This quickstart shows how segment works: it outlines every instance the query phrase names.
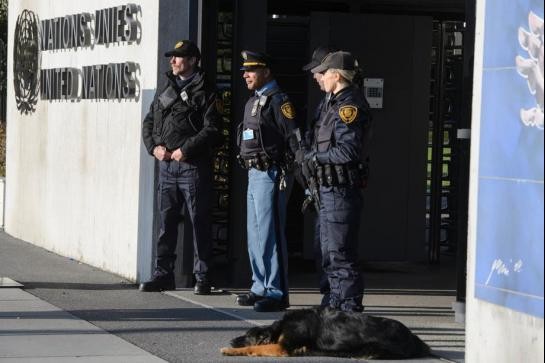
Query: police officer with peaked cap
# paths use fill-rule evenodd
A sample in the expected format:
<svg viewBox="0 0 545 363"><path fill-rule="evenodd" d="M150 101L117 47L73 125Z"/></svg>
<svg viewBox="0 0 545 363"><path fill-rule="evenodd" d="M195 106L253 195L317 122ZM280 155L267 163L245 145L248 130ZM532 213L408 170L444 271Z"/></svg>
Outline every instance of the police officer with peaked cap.
<svg viewBox="0 0 545 363"><path fill-rule="evenodd" d="M314 51L311 57L311 61L301 68L305 71L310 71L314 68L320 65L320 64L326 57L326 56L332 52L337 51L336 47L328 45L324 46L323 45L317 47ZM310 124L308 125L306 135L305 142L310 143L314 132L314 128L319 120L321 113L325 106L331 95L330 93L325 93L324 97L320 101L314 112L313 116L310 120ZM323 74L318 72L311 72L313 78L318 85L321 91L324 91L322 79Z"/></svg>
<svg viewBox="0 0 545 363"><path fill-rule="evenodd" d="M244 306L253 306L255 311L263 312L284 310L288 305L287 256L285 233L286 203L286 180L290 162L297 143L293 137L293 131L296 127L294 108L288 97L279 87L271 72L271 60L267 55L259 52L244 51L241 53L243 60L243 76L249 90L254 92L245 105L243 121L238 126L237 139L240 150L239 160L244 168L248 170L247 211L247 226L248 248L253 283L249 293L238 295L237 304Z"/></svg>
<svg viewBox="0 0 545 363"><path fill-rule="evenodd" d="M352 82L356 72L356 61L350 53L342 51L330 53L317 67L312 69L312 73L323 73L322 80L325 92L332 93L319 120L319 124L313 137L311 151L306 154L304 161L320 184L319 191L321 205L319 214L320 222L320 235L323 259L323 265L328 277L330 288L329 307L345 311L362 311L363 281L358 260L358 235L362 202L361 187L363 186L362 163L362 153L369 120L369 111L360 91Z"/></svg>
<svg viewBox="0 0 545 363"><path fill-rule="evenodd" d="M208 276L209 261L212 248L211 223L212 163L212 148L221 141L220 131L221 117L217 109L215 88L206 83L205 75L198 65L200 58L200 50L191 40L181 40L172 49L164 54L169 58L171 71L167 72L165 85L157 91L148 113L143 121L142 132L143 141L149 153L157 159L159 164L159 185L157 198L160 215L160 229L157 241L157 249L156 264L152 279L139 285L141 291L175 290L174 264L176 259L175 252L182 209L185 203L189 216L186 220L193 228L194 263L193 270L196 282L194 290L194 294L210 294L211 288Z"/></svg>

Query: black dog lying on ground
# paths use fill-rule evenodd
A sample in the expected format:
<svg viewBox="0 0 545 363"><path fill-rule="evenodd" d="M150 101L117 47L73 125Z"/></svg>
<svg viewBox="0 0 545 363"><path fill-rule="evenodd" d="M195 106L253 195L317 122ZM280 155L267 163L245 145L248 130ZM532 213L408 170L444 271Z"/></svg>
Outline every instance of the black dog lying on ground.
<svg viewBox="0 0 545 363"><path fill-rule="evenodd" d="M222 348L221 352L225 355L238 356L324 356L347 357L370 359L397 359L423 357L430 354L430 347L397 320L367 315L363 313L353 313L337 311L330 309L310 309L288 311L281 320L275 321L271 326L250 328L245 335L236 338L231 341L232 348Z"/></svg>

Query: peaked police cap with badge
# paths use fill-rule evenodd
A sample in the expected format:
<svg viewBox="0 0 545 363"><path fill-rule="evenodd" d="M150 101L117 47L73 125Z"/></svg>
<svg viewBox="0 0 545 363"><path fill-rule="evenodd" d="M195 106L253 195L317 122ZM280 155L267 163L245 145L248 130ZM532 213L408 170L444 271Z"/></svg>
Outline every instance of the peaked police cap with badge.
<svg viewBox="0 0 545 363"><path fill-rule="evenodd" d="M182 40L177 42L172 50L166 52L165 55L167 57L175 56L176 57L195 57L200 60L201 56L200 51L196 44L190 40Z"/></svg>
<svg viewBox="0 0 545 363"><path fill-rule="evenodd" d="M256 68L270 68L271 63L271 59L268 55L264 53L251 51L247 50L242 50L241 54L243 61L242 67L239 69L244 71L249 70Z"/></svg>

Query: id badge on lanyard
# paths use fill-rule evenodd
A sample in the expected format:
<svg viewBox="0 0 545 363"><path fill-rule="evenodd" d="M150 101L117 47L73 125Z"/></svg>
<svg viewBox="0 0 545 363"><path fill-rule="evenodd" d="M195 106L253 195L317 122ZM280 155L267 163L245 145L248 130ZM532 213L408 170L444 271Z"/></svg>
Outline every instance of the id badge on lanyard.
<svg viewBox="0 0 545 363"><path fill-rule="evenodd" d="M250 128L243 130L243 141L246 141L255 139L255 133L253 129L248 129Z"/></svg>

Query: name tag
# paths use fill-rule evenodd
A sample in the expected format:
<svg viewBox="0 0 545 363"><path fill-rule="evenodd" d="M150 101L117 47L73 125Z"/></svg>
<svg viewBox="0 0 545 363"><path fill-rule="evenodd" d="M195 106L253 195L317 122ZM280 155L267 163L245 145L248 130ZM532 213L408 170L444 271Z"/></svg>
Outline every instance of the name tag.
<svg viewBox="0 0 545 363"><path fill-rule="evenodd" d="M253 140L255 138L254 131L255 130L249 129L245 129L243 132L243 140L245 141L249 140Z"/></svg>

